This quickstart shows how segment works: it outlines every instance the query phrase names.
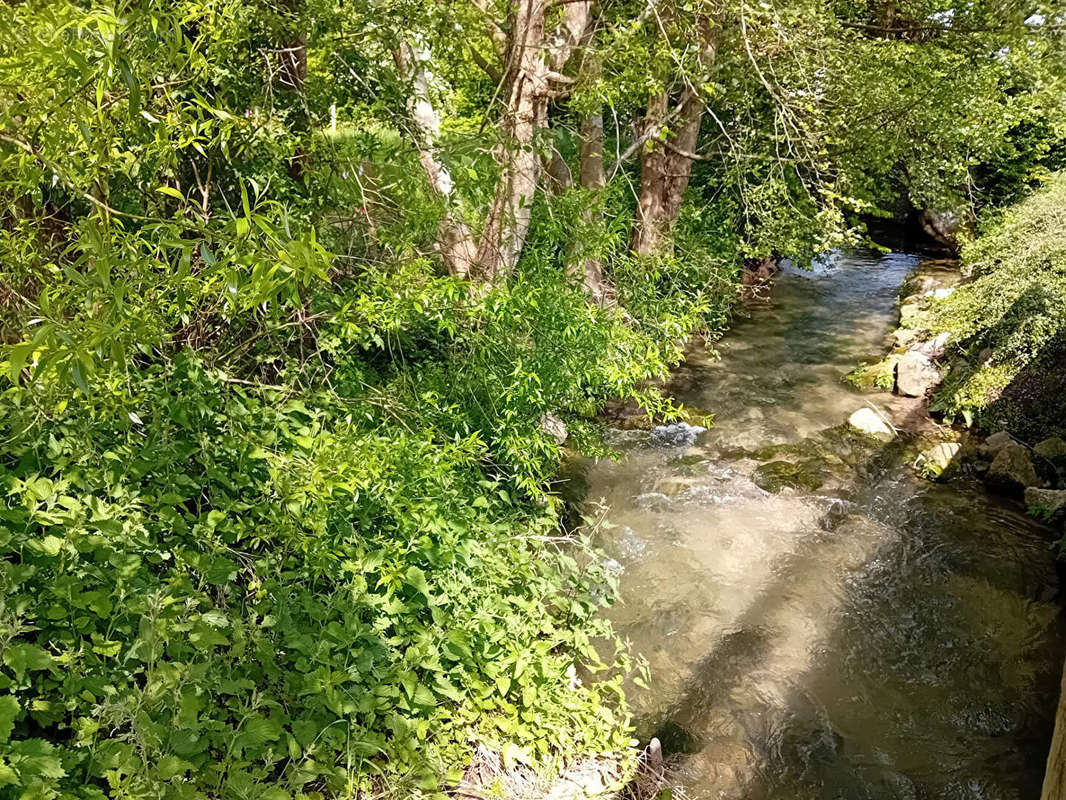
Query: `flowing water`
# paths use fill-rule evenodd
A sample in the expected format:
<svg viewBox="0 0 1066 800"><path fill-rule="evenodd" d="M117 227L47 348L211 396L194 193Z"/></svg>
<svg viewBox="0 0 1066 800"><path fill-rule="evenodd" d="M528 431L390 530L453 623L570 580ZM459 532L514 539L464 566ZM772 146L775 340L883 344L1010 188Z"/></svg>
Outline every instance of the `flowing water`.
<svg viewBox="0 0 1066 800"><path fill-rule="evenodd" d="M683 426L614 434L624 459L598 461L586 470L588 508L599 506L612 526L600 533L620 575L623 600L612 613L617 626L649 663L649 688L631 687L642 737L657 735L687 796L698 799L1037 798L1048 744L1062 654L1056 570L1046 531L1023 515L1021 507L962 479L942 486L916 478L906 439L885 446L850 433L841 423L868 399L898 424L923 417L918 403L883 394L861 395L840 380L861 358L883 352L899 284L921 259L917 254L861 252L835 255L812 271L786 270L768 300L752 302L713 355L697 347L675 377L671 391L684 402L714 412L717 424L702 434Z"/></svg>

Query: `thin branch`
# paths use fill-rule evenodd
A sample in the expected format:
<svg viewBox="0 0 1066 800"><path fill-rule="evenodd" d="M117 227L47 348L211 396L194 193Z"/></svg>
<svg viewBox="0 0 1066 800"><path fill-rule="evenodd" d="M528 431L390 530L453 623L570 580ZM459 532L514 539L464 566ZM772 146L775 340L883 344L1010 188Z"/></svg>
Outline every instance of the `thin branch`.
<svg viewBox="0 0 1066 800"><path fill-rule="evenodd" d="M0 141L5 141L23 150L31 155L40 163L52 171L68 188L106 213L138 220L147 221L152 218L120 211L113 208L103 201L88 192L78 189L57 164L35 150L32 146L16 137L0 133Z"/></svg>
<svg viewBox="0 0 1066 800"><path fill-rule="evenodd" d="M499 69L488 62L476 48L471 45L469 48L474 61L492 80L498 83L502 80L502 75Z"/></svg>
<svg viewBox="0 0 1066 800"><path fill-rule="evenodd" d="M643 145L656 136L657 128L675 118L681 113L691 96L689 92L685 92L678 104L659 121L657 125L651 126L634 140L627 149L618 156L610 174L609 180L613 179L623 163L633 156Z"/></svg>

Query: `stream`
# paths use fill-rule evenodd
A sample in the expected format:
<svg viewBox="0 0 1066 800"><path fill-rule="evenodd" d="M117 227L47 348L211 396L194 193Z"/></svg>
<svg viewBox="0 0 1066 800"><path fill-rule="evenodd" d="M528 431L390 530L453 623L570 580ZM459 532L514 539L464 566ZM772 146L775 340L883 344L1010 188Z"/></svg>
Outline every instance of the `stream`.
<svg viewBox="0 0 1066 800"><path fill-rule="evenodd" d="M1063 650L1057 573L1047 531L1025 516L1019 503L990 495L976 482L931 483L915 476L907 436L885 445L850 432L843 423L869 400L899 426L924 413L919 402L886 394L860 394L841 380L861 359L882 353L894 322L897 287L922 259L919 253L861 250L832 254L810 271L786 268L768 298L752 301L713 354L696 344L668 388L680 401L715 413L716 423L706 432L678 424L649 431L612 430L612 441L625 458L585 464L586 512L610 522L596 534L620 575L622 600L611 613L618 630L648 662L648 688L629 687L642 741L658 735L674 779L689 798L799 799L964 798L1034 800L1038 797L1055 708Z"/></svg>

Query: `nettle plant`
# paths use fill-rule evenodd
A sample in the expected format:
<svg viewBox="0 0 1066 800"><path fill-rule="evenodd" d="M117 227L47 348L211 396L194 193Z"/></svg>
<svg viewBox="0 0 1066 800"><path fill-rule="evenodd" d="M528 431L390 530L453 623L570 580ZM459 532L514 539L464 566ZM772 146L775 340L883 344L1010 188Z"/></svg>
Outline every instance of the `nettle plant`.
<svg viewBox="0 0 1066 800"><path fill-rule="evenodd" d="M551 515L531 516L503 483L487 481L480 466L485 447L474 436L442 445L420 432L353 421L346 407L235 386L194 358L181 356L170 366L147 369L136 401L101 390L34 426L35 407L16 389L3 395L5 441L31 427L4 456L0 477L4 485L0 617L0 783L19 797L236 797L353 796L362 791L434 794L440 784L457 781L474 742L517 745L533 760L554 752L612 752L628 744L614 654L603 660L591 641L612 635L595 613L613 595L613 581L576 541L555 552L541 541L552 532ZM601 673L601 681L576 681L575 671Z"/></svg>

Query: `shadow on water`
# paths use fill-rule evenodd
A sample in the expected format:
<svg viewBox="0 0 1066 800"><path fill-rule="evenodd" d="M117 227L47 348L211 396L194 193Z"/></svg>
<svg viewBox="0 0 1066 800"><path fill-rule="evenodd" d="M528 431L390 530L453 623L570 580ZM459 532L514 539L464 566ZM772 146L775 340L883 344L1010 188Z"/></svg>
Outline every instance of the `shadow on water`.
<svg viewBox="0 0 1066 800"><path fill-rule="evenodd" d="M690 797L790 800L804 798L1027 798L1037 796L1050 730L1062 646L1056 569L1045 532L1011 504L963 481L944 487L916 479L902 442L879 446L843 431L839 424L865 400L839 381L858 359L878 350L893 322L895 290L918 256L865 253L838 256L813 274L785 274L768 304L755 307L721 344L721 362L693 352L678 392L683 401L715 411L719 424L697 441L657 447L644 432L619 433L626 460L596 463L588 473L589 499L604 502L615 527L603 533L603 545L622 567L622 603L614 612L616 625L648 660L653 681L648 691L631 690L641 721L641 736L659 735ZM817 479L774 493L759 488L757 468L770 459L818 472ZM897 420L920 413L917 403L881 394L869 399Z"/></svg>

